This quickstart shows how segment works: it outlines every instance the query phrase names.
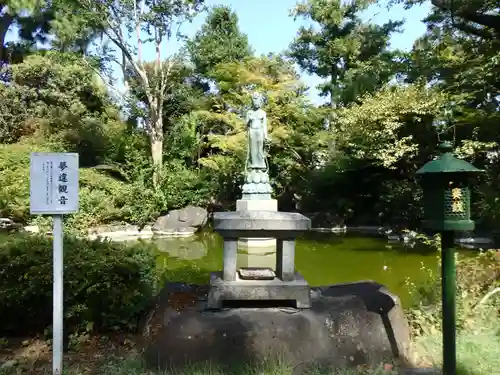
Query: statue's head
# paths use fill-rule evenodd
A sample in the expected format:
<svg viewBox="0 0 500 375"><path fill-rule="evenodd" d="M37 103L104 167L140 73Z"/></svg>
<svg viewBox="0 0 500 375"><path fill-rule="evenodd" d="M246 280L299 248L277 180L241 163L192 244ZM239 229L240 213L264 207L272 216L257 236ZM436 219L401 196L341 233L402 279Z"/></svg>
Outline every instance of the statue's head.
<svg viewBox="0 0 500 375"><path fill-rule="evenodd" d="M256 92L253 92L255 93L252 93L252 107L253 105L254 109L258 109L262 107L263 101L263 97L260 93Z"/></svg>

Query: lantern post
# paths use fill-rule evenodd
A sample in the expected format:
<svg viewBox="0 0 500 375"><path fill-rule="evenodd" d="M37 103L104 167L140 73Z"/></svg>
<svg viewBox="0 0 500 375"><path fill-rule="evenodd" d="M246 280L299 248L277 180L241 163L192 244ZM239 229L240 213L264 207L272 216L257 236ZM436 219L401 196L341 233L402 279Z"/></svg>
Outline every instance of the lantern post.
<svg viewBox="0 0 500 375"><path fill-rule="evenodd" d="M423 190L424 218L422 224L423 228L441 234L441 264L442 286L442 320L443 342L443 375L456 375L456 271L454 242L455 232L464 231L472 231L476 225L470 218L470 191L471 177L483 172L468 162L456 158L453 154L453 145L449 142L443 142L438 146L441 154L438 158L427 163L415 173L420 177Z"/></svg>

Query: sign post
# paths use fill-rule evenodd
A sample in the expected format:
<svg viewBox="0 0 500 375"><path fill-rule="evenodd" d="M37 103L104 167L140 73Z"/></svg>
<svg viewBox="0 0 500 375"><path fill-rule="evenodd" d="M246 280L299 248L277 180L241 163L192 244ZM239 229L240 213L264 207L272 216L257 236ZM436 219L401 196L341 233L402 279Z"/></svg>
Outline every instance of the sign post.
<svg viewBox="0 0 500 375"><path fill-rule="evenodd" d="M63 243L63 215L77 212L79 207L78 202L78 190L79 162L77 153L31 153L30 162L30 214L53 215L53 349L53 375L61 375L63 366Z"/></svg>

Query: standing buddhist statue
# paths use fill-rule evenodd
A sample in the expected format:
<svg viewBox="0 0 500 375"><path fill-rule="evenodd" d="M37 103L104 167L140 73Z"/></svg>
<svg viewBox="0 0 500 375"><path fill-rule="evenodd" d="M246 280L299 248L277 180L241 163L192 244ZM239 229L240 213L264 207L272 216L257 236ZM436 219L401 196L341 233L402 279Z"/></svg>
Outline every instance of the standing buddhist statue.
<svg viewBox="0 0 500 375"><path fill-rule="evenodd" d="M263 96L255 91L252 95L252 107L247 112L245 118L245 124L247 128L248 139L247 154L245 169L246 174L245 179L245 183L242 188L243 192L243 199L271 199L270 195L272 191L269 181L266 148L266 144L269 140L268 135L266 112L262 109L263 101Z"/></svg>

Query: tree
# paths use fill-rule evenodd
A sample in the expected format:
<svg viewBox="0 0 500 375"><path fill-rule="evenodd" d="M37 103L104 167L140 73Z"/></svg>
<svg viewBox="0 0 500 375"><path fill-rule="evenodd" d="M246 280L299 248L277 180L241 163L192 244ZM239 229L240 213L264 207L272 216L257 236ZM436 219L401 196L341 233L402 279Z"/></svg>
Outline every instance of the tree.
<svg viewBox="0 0 500 375"><path fill-rule="evenodd" d="M17 52L12 45L8 46L5 45L5 38L8 31L13 25L17 26L20 40L30 42L33 44L37 41L45 41L50 28L50 22L54 19L55 13L46 1L23 0L19 1L8 0L4 0L0 2L1 13L0 20L0 41L1 45L0 52L0 61L4 63L9 61L9 54Z"/></svg>
<svg viewBox="0 0 500 375"><path fill-rule="evenodd" d="M79 153L81 166L94 166L103 162L114 153L117 146L116 141L124 127L118 120L118 111L111 101L105 86L101 83L93 70L89 68L80 55L49 51L43 54L33 54L26 57L22 63L12 65L3 69L8 71L9 82L0 86L0 141L4 143L15 143L26 137L44 141L48 140L62 149Z"/></svg>
<svg viewBox="0 0 500 375"><path fill-rule="evenodd" d="M198 101L204 92L203 88L198 85L198 81L193 78L194 72L190 65L184 60L180 59L176 59L170 70L169 84L165 92L165 99L163 103L163 130L165 134L170 133L174 127L176 122L179 118L193 110L198 109L200 104ZM148 114L143 108L147 108L147 98L141 81L133 69L129 67L126 72L126 80L129 86L129 92L132 99L130 104L131 108L131 117L135 119L146 119ZM144 64L145 69L150 77L154 77L154 63L149 62ZM167 148L170 155L174 151Z"/></svg>
<svg viewBox="0 0 500 375"><path fill-rule="evenodd" d="M196 34L193 39L187 42L187 48L197 73L205 75L215 68L218 64L239 61L246 57L250 56L252 52L248 42L247 36L240 31L238 27L238 17L228 6L217 6L212 8L200 30Z"/></svg>
<svg viewBox="0 0 500 375"><path fill-rule="evenodd" d="M218 64L210 74L218 90L208 95L209 110L193 111L179 122L176 134L186 134L186 143L193 146L192 154L203 168L209 170L225 200L233 201L240 193L240 186L246 152L246 129L242 116L250 104L251 91L256 90L263 93L266 99L265 109L267 113L271 142L269 166L272 182L277 196L285 204L289 204L304 183L302 179L305 173L314 164L314 155L320 143L316 136L322 125L316 110L305 98L303 86L300 82L292 62L279 55L272 55L267 57L248 57L241 61Z"/></svg>
<svg viewBox="0 0 500 375"><path fill-rule="evenodd" d="M289 54L298 64L304 70L327 80L321 87L322 95L330 95L331 105L345 105L366 92L372 92L390 79L397 71L393 65L398 53L391 53L387 51L389 38L392 33L398 31L403 22L397 21L390 21L380 26L362 23L358 14L374 2L370 0L359 0L350 2L323 0L309 0L299 4L292 10L292 15L296 18L303 18L311 21L318 26L301 27L297 36L290 46Z"/></svg>
<svg viewBox="0 0 500 375"><path fill-rule="evenodd" d="M71 0L36 1L28 0L15 1L11 0L0 1L1 12L0 21L0 40L1 44L0 59L3 63L19 63L26 54L35 52L37 43L46 43L50 39L50 46L63 52L77 52L84 54L91 41L101 34L101 30L86 26L86 21L76 14L74 6ZM19 42L11 42L5 45L6 32L15 25L18 32ZM67 19L67 12L71 12L71 23Z"/></svg>
<svg viewBox="0 0 500 375"><path fill-rule="evenodd" d="M427 22L440 22L447 26L460 30L464 33L488 40L496 39L500 39L500 6L497 0L430 0L433 6L433 11L427 18ZM408 8L414 5L423 3L426 0L392 0L389 4L397 4L402 3Z"/></svg>
<svg viewBox="0 0 500 375"><path fill-rule="evenodd" d="M147 116L145 122L150 140L152 158L156 171L153 179L156 185L159 173L162 165L164 132L163 125L163 110L172 69L175 64L175 59L166 59L162 53L166 50L165 46L183 22L192 19L201 8L204 0L108 0L98 2L91 0L76 0L77 5L81 8L82 12L88 27L102 30L106 36L121 53L122 58L119 62L124 73L128 65L132 69L144 91ZM148 67L143 58L143 46L149 42L153 44L155 52L152 74L148 73ZM130 36L135 33L134 39Z"/></svg>
<svg viewBox="0 0 500 375"><path fill-rule="evenodd" d="M412 159L419 150L419 145L415 138L419 124L426 126L441 113L445 100L445 96L434 90L429 89L421 85L410 85L406 87L399 85L388 85L373 94L368 94L361 98L361 103L336 110L337 126L342 136L339 146L343 152L352 158L371 162L376 165L386 168L399 168L401 159Z"/></svg>

